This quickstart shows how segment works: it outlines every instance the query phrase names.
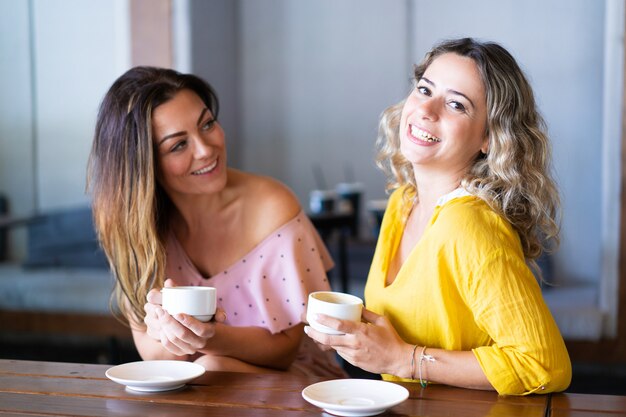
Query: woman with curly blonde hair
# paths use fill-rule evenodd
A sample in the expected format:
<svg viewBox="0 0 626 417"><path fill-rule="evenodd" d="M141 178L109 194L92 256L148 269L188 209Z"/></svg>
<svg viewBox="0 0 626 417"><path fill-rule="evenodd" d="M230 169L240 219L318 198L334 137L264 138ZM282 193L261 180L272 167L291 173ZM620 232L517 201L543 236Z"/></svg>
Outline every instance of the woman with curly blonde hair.
<svg viewBox="0 0 626 417"><path fill-rule="evenodd" d="M318 342L334 348L342 357L357 366L391 380L417 380L425 387L429 381L514 395L565 390L571 381L571 365L563 339L542 297L533 269L539 273L535 260L546 250L558 246L559 195L550 174L550 147L543 120L537 110L531 86L511 54L498 44L466 38L442 42L431 50L415 69L415 87L406 99L383 112L379 130L377 163L387 174L389 188L395 190L390 197L365 290L367 308L359 325L323 316L318 321L347 334L343 337L325 335L307 327L305 331Z"/></svg>
<svg viewBox="0 0 626 417"><path fill-rule="evenodd" d="M331 352L323 352L303 335L302 315L309 292L330 289L326 274L333 262L313 226L288 188L276 180L228 168L225 134L218 121L218 99L212 87L203 80L193 75L156 67L135 67L120 76L109 89L100 106L88 170L88 187L93 195L93 214L99 238L117 282L114 298L124 317L130 323L136 347L143 359L169 359L194 361L211 370L258 372L284 371L329 376L344 376ZM161 305L161 287L178 285L216 287L219 320L205 323L185 314L169 314Z"/></svg>

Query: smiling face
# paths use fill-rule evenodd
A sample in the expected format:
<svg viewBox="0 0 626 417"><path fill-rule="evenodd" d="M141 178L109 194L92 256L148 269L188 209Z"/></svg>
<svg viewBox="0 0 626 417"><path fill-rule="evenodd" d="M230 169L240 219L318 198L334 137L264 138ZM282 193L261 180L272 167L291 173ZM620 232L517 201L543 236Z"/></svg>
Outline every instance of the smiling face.
<svg viewBox="0 0 626 417"><path fill-rule="evenodd" d="M222 190L226 183L226 159L225 138L223 130L199 96L190 90L181 90L172 99L157 107L152 114L153 139L157 156L158 181L172 199L177 195L202 194L212 193Z"/></svg>
<svg viewBox="0 0 626 417"><path fill-rule="evenodd" d="M414 168L428 167L446 175L454 175L458 180L468 171L480 151L487 153L488 141L486 133L486 122L487 118L485 89L477 67L472 59L452 53L445 53L438 57L430 64L412 92L405 101L400 123L400 141L402 154L413 164Z"/></svg>

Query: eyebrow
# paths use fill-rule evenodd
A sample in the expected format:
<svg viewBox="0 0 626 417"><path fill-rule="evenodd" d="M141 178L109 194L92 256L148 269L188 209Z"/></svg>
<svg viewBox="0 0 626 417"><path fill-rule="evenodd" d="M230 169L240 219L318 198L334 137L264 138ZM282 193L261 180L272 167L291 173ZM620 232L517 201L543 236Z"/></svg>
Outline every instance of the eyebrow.
<svg viewBox="0 0 626 417"><path fill-rule="evenodd" d="M208 110L206 107L202 110L202 111L197 121L197 125L200 125L204 116Z"/></svg>
<svg viewBox="0 0 626 417"><path fill-rule="evenodd" d="M159 143L158 141L158 146L160 146L165 141L174 137L185 135L187 133L184 131L180 131L178 132L172 133L167 135L160 139ZM205 107L202 111L197 121L197 125L200 125L204 117L204 116L208 111L209 110Z"/></svg>
<svg viewBox="0 0 626 417"><path fill-rule="evenodd" d="M476 107L475 106L473 102L469 97L462 93L456 90L452 89L448 89L447 91L453 94L461 96L468 100L472 107ZM422 80L434 87L436 87L436 84L430 80L425 77L422 77L421 80Z"/></svg>

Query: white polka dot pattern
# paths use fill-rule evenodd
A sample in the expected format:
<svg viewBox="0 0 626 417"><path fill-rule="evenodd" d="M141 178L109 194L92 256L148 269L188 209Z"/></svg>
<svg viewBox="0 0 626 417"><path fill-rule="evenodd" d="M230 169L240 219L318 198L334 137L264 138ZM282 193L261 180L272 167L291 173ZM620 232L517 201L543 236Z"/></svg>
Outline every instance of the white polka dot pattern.
<svg viewBox="0 0 626 417"><path fill-rule="evenodd" d="M222 272L207 279L203 277L193 265L172 232L168 238L166 275L178 285L201 285L217 287L218 306L226 311L228 324L235 326L257 326L269 329L272 333L276 333L300 323L305 310L307 297L310 292L330 289L326 273L333 265L333 261L317 232L302 210L298 215L268 236L245 256Z"/></svg>

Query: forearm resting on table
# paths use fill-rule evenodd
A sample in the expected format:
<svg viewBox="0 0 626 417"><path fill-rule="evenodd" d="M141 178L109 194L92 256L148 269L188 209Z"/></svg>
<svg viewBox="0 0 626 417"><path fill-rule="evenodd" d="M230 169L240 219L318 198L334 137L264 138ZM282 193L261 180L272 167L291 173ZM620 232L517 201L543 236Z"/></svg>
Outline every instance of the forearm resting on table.
<svg viewBox="0 0 626 417"><path fill-rule="evenodd" d="M494 388L487 378L473 352L469 351L449 351L438 349L427 349L425 353L437 358L435 362L423 362L422 366L426 368L426 378L432 378L432 380L440 383L459 386L466 388L489 390L494 390Z"/></svg>
<svg viewBox="0 0 626 417"><path fill-rule="evenodd" d="M424 354L432 356L435 361L421 360L421 376L423 381L427 381L466 388L488 390L494 390L494 388L487 378L473 352L469 351L453 351L431 348L427 348ZM414 346L409 346L410 352L414 353L414 358L413 362L407 361L409 363L408 370L403 377L419 380L420 374L420 357L423 350L423 346L418 346L414 350ZM413 366L411 370L411 362Z"/></svg>
<svg viewBox="0 0 626 417"><path fill-rule="evenodd" d="M189 360L191 356L187 355L178 356L167 350L161 343L161 342L152 338L143 330L137 328L133 324L132 331L133 337L136 349L143 360Z"/></svg>
<svg viewBox="0 0 626 417"><path fill-rule="evenodd" d="M205 349L199 349L203 353L231 357L255 365L283 370L288 368L296 357L303 333L304 324L300 324L273 335L269 330L258 327L234 327L218 323L215 336L209 340Z"/></svg>
<svg viewBox="0 0 626 417"><path fill-rule="evenodd" d="M282 370L287 369L296 357L303 333L303 323L275 334L271 334L267 329L256 327L236 327L220 324L216 324L216 332L214 336L207 340L205 347L201 349L194 355L176 355L165 348L160 341L152 338L139 326L135 324L132 329L135 345L142 359L147 360L169 359L174 360L189 360L196 359L200 355L227 356L254 365Z"/></svg>

